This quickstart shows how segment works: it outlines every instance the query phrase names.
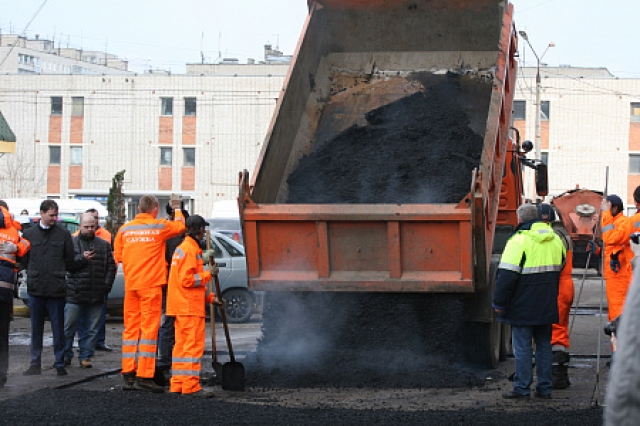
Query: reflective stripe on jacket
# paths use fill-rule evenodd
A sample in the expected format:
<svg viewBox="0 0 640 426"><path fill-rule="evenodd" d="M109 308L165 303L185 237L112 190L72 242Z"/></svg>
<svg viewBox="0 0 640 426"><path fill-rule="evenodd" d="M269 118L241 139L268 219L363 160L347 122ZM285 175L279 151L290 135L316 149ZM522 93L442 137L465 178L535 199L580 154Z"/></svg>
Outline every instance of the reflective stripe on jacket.
<svg viewBox="0 0 640 426"><path fill-rule="evenodd" d="M119 230L115 240L114 249L114 255L117 263L122 262L125 280L125 290L130 291L165 285L167 281L166 273L165 248L167 240L182 233L185 229L184 217L179 209L175 211L175 221L168 221L164 219L156 219L148 213L140 213L131 221L122 226Z"/></svg>
<svg viewBox="0 0 640 426"><path fill-rule="evenodd" d="M541 325L558 323L558 307L557 303L559 278L565 259L565 248L563 243L550 226L541 222L534 222L520 225L513 236L509 240L502 255L499 267L493 303L494 308L504 310L497 320L512 325Z"/></svg>
<svg viewBox="0 0 640 426"><path fill-rule="evenodd" d="M167 294L166 314L170 316L186 315L191 316L205 317L205 295L208 283L213 279L210 271L205 271L202 256L202 251L197 242L191 237L186 237L183 243L178 246L174 252L171 265Z"/></svg>

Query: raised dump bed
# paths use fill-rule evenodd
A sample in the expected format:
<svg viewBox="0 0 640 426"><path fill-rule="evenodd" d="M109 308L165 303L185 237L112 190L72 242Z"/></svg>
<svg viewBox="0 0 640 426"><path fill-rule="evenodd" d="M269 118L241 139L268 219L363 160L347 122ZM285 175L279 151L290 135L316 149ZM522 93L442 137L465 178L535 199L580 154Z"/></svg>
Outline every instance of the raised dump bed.
<svg viewBox="0 0 640 426"><path fill-rule="evenodd" d="M492 324L491 293L495 271L491 267L494 239L503 241L516 224L515 210L521 202L522 186L517 145L508 138L516 68L516 37L512 19L512 6L504 1L421 0L405 1L324 0L310 4L309 15L253 176L244 171L240 177L240 203L250 288L271 291L410 292L469 293L467 320L487 324L486 344L495 359L500 328Z"/></svg>

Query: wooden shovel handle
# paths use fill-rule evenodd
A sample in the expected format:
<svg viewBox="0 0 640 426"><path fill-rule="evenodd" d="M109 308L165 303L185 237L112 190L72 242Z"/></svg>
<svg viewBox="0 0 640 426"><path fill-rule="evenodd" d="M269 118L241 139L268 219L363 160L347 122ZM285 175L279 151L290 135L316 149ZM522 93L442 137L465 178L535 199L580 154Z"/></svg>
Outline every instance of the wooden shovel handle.
<svg viewBox="0 0 640 426"><path fill-rule="evenodd" d="M212 349L212 354L213 362L217 362L217 353L215 331L215 315L214 304L209 304L210 320L211 331ZM211 247L211 239L210 231L206 229L206 245L208 251ZM214 290L213 280L211 280L209 284L209 291L215 295ZM209 263L212 264L214 259L211 256L209 259Z"/></svg>

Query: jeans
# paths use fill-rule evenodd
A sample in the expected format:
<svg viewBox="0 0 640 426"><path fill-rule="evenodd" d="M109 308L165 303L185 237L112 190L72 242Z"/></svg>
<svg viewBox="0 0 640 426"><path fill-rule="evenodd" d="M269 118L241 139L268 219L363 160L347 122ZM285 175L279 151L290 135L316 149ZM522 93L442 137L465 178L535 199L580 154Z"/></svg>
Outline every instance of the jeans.
<svg viewBox="0 0 640 426"><path fill-rule="evenodd" d="M64 358L69 361L73 356L72 343L79 324L82 320L87 327L83 336L79 338L79 361L90 359L94 355L97 338L99 322L103 304L77 304L67 303L65 307L65 318L64 325L66 342L64 354Z"/></svg>
<svg viewBox="0 0 640 426"><path fill-rule="evenodd" d="M9 331L13 304L0 300L0 385L4 385L7 376L9 355Z"/></svg>
<svg viewBox="0 0 640 426"><path fill-rule="evenodd" d="M550 395L552 390L552 349L551 345L552 325L525 326L518 326L512 325L512 339L513 347L516 363L516 374L514 382L513 391L520 394L526 395L530 395L530 387L533 381L532 354L532 340L535 341L536 348L535 353L537 380L536 390L539 395Z"/></svg>
<svg viewBox="0 0 640 426"><path fill-rule="evenodd" d="M175 317L165 315L166 309L166 286L163 290L162 307L162 312L161 323L158 335L158 352L157 367L171 368L172 364L172 353L175 342Z"/></svg>
<svg viewBox="0 0 640 426"><path fill-rule="evenodd" d="M52 330L54 351L55 358L54 367L59 368L64 366L64 352L65 346L64 323L64 317L65 297L42 297L29 295L29 302L31 325L30 364L32 366L41 367L41 356L43 348L43 337L45 318L48 312Z"/></svg>
<svg viewBox="0 0 640 426"><path fill-rule="evenodd" d="M106 328L106 322L107 302L105 297L105 301L102 308L102 312L100 318L97 335L96 346L100 347L105 345L106 333L105 326ZM78 338L79 340L83 339L84 335L86 331L86 326L83 318L81 318L77 328Z"/></svg>

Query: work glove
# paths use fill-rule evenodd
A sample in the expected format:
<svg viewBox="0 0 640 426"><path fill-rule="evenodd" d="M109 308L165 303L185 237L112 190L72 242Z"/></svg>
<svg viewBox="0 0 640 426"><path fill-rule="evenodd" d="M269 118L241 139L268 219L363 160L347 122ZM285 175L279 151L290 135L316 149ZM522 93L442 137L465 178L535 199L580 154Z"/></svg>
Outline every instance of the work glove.
<svg viewBox="0 0 640 426"><path fill-rule="evenodd" d="M205 301L207 304L211 304L214 303L215 299L215 293L213 293L208 290L207 289L205 296Z"/></svg>
<svg viewBox="0 0 640 426"><path fill-rule="evenodd" d="M11 242L5 242L1 244L1 252L7 254L17 253L17 245Z"/></svg>
<svg viewBox="0 0 640 426"><path fill-rule="evenodd" d="M621 264L618 258L619 253L612 253L611 256L610 262L610 266L611 270L615 273L618 273L621 267Z"/></svg>
<svg viewBox="0 0 640 426"><path fill-rule="evenodd" d="M203 262L208 265L210 261L210 259L214 257L215 250L204 250L202 254Z"/></svg>
<svg viewBox="0 0 640 426"><path fill-rule="evenodd" d="M587 248L587 252L591 252L592 254L593 255L597 255L598 248L599 248L597 244L593 241L588 241Z"/></svg>
<svg viewBox="0 0 640 426"><path fill-rule="evenodd" d="M640 233L634 233L630 235L630 237L631 241L636 244L640 244Z"/></svg>
<svg viewBox="0 0 640 426"><path fill-rule="evenodd" d="M208 263L207 268L212 275L218 275L219 271L219 266L215 263L213 264L209 264Z"/></svg>

